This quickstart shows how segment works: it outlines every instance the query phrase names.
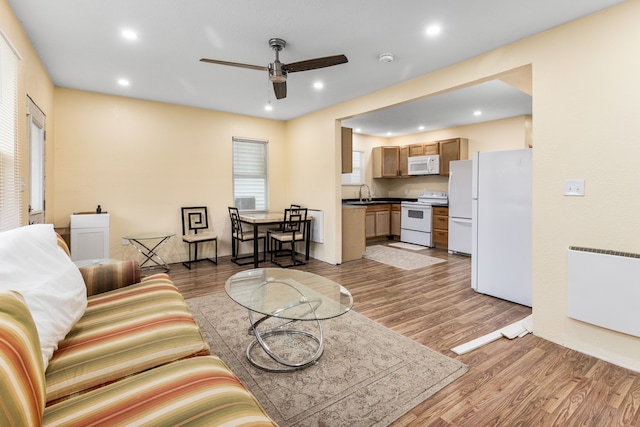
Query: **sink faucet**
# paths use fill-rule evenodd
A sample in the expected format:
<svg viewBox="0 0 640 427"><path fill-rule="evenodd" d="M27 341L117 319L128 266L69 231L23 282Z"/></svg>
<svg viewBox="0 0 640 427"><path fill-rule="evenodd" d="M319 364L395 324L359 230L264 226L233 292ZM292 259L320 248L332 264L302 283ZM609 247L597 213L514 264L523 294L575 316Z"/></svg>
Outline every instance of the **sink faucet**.
<svg viewBox="0 0 640 427"><path fill-rule="evenodd" d="M362 184L359 189L359 199L361 203L363 201L362 192L362 188L365 187L367 188L368 199L370 200L371 198L371 192L369 186L366 184Z"/></svg>

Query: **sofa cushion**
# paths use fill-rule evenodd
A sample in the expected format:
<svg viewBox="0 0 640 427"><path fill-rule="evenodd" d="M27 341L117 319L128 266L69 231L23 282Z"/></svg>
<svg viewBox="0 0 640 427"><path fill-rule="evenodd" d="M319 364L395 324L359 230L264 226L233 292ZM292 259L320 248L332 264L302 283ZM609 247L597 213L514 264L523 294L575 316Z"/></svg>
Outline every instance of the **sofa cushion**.
<svg viewBox="0 0 640 427"><path fill-rule="evenodd" d="M44 369L58 344L84 312L87 303L86 288L79 270L63 250L58 245L57 236L51 224L34 224L0 233L0 289L16 290L22 294L33 316L39 336Z"/></svg>
<svg viewBox="0 0 640 427"><path fill-rule="evenodd" d="M128 286L140 282L140 270L139 263L134 260L127 260L86 267L80 267L80 271L84 280L87 290L87 295L92 296L101 293Z"/></svg>
<svg viewBox="0 0 640 427"><path fill-rule="evenodd" d="M193 356L209 354L209 346L203 338L182 296L166 275L160 275L141 283L90 297L84 316L80 319L59 346L52 358L46 373L46 384L48 404L79 392L83 392L166 363Z"/></svg>
<svg viewBox="0 0 640 427"><path fill-rule="evenodd" d="M0 290L0 426L40 426L45 404L45 393L43 367L36 327L29 310L22 296L14 291Z"/></svg>
<svg viewBox="0 0 640 427"><path fill-rule="evenodd" d="M46 408L43 419L43 425L83 426L92 425L117 426L128 425L168 426L185 425L216 426L276 426L253 396L219 358L212 356L203 356L171 363L75 397Z"/></svg>

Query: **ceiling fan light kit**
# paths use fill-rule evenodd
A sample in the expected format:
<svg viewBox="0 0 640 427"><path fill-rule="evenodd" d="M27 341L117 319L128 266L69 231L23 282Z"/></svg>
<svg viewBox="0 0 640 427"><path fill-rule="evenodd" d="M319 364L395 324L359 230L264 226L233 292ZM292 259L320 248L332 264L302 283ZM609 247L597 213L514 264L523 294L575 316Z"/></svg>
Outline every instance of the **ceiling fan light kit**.
<svg viewBox="0 0 640 427"><path fill-rule="evenodd" d="M275 60L266 67L204 58L200 59L201 62L205 62L222 65L232 66L263 71L268 71L269 80L273 83L274 92L277 99L281 99L287 96L286 82L288 73L312 70L347 63L348 61L345 55L338 55L312 59L288 64L281 63L279 59L279 52L283 50L286 46L286 41L279 38L271 38L268 43L275 53Z"/></svg>

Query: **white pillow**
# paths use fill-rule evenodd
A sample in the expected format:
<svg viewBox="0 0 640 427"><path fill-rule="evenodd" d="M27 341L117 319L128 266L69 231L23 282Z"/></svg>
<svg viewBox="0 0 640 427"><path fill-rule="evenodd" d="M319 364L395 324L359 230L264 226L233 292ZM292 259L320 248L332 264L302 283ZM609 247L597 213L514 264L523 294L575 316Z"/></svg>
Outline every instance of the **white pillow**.
<svg viewBox="0 0 640 427"><path fill-rule="evenodd" d="M34 224L0 233L0 289L15 290L23 295L35 322L40 341L45 371L52 355L58 346L58 342L62 340L84 313L87 305L86 289L81 273L65 252L58 245L52 224Z"/></svg>

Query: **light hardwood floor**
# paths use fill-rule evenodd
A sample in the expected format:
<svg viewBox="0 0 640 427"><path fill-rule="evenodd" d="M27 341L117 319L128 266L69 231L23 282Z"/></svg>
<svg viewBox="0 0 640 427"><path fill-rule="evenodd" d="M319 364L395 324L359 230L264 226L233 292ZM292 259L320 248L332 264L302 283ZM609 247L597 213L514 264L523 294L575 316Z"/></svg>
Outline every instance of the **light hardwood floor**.
<svg viewBox="0 0 640 427"><path fill-rule="evenodd" d="M416 407L396 422L396 426L640 426L640 374L557 345L530 334L513 340L501 339L461 356L456 355L450 349L521 319L532 313L529 308L474 292L470 286L470 258L449 254L443 249L424 249L420 253L449 260L447 262L415 270L406 271L365 259L352 261L336 266L312 259L308 264L297 268L325 276L347 287L354 296L354 310L414 340L468 365L470 370L459 379ZM227 277L247 267L238 267L226 257L221 257L217 266L207 262L195 263L191 272L179 264L171 264L170 276L186 298L222 291ZM260 266L275 267L267 262Z"/></svg>

